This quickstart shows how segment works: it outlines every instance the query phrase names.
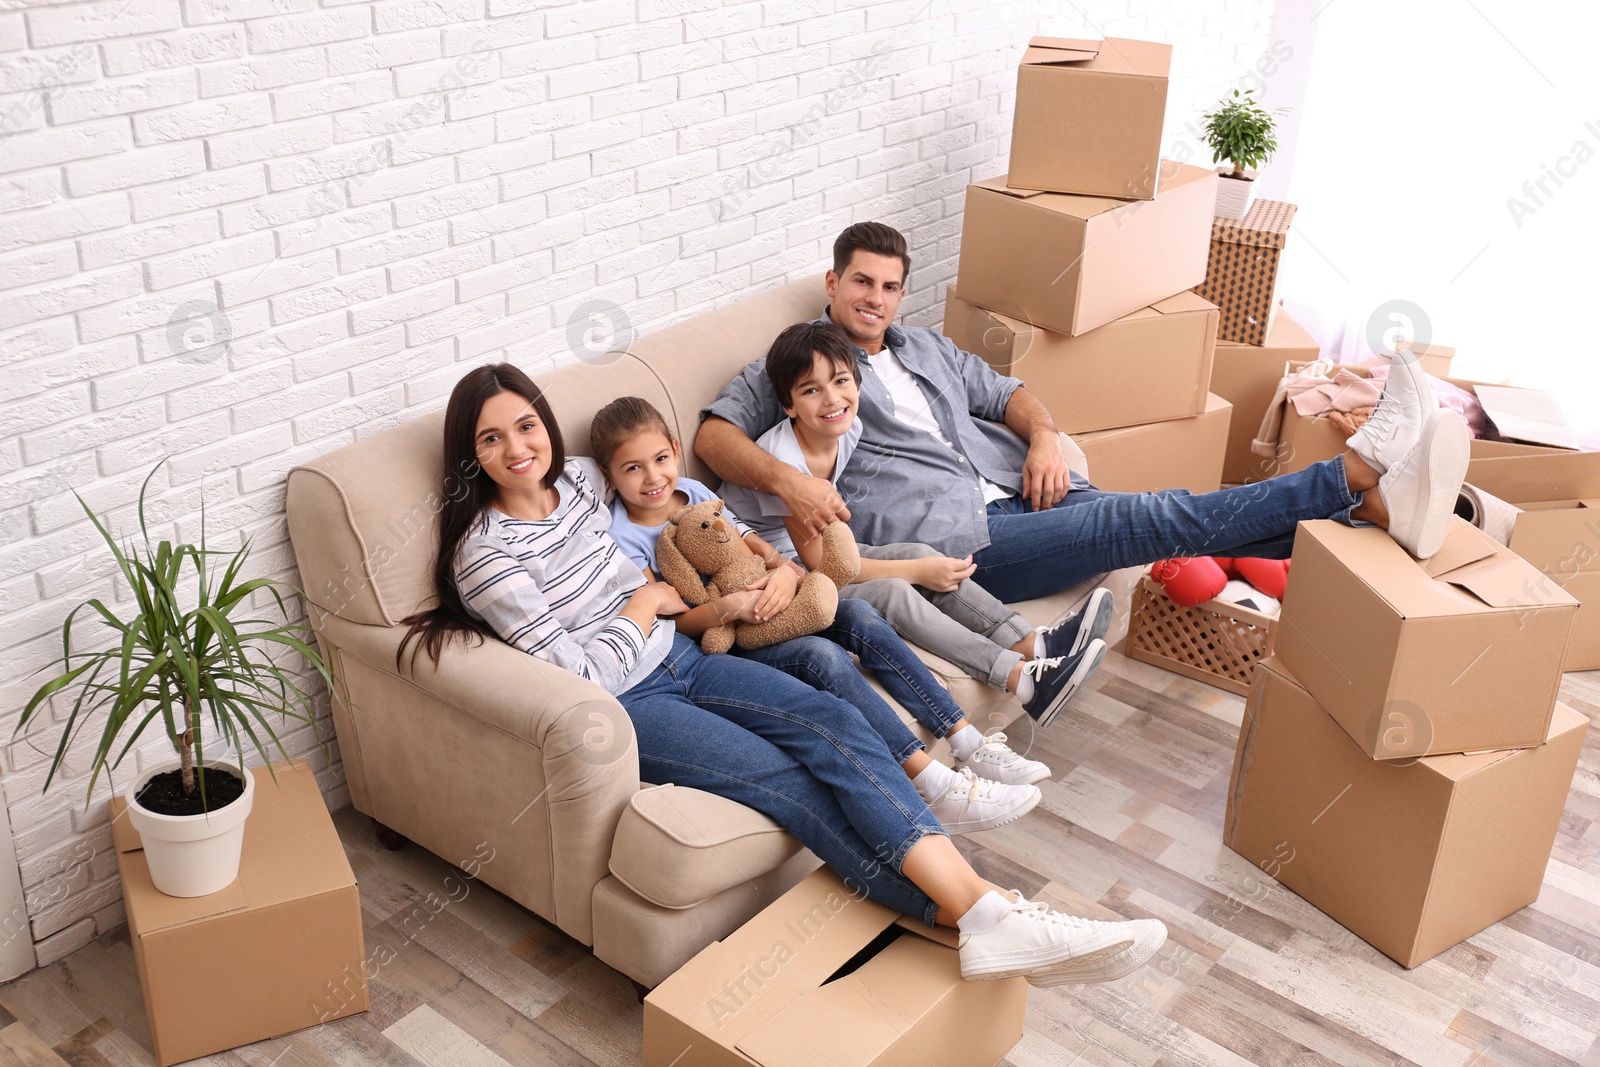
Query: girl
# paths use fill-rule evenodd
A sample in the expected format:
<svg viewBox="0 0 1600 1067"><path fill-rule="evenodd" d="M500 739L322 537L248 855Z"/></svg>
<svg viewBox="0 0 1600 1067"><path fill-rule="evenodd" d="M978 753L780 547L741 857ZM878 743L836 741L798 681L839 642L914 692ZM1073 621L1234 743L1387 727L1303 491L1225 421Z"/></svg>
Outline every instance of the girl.
<svg viewBox="0 0 1600 1067"><path fill-rule="evenodd" d="M841 600L833 623L819 634L737 654L781 669L855 706L900 762L918 792L946 828L955 834L989 828L1016 819L1036 805L1042 795L1031 781L1008 784L979 777L971 767L957 772L929 758L921 743L861 675L849 655L851 651L917 719L938 735L977 734L960 709L917 657L867 602ZM591 424L591 448L615 495L612 504L612 537L648 580L656 580L656 546L661 531L677 508L716 498L703 483L678 475L679 445L659 411L643 399L624 396L599 411ZM797 590L796 571L767 542L749 531L728 511L750 548L770 562L766 575L750 587L688 610L675 620L678 631L697 638L708 628L731 620L764 621L786 608ZM1037 769L1038 777L1049 777L1049 767L1012 753L1013 760Z"/></svg>
<svg viewBox="0 0 1600 1067"><path fill-rule="evenodd" d="M977 980L1023 975L1036 984L1103 981L1127 975L1152 957L1165 939L1165 927L1155 919L1108 923L1064 915L986 882L966 863L856 709L783 673L735 656L704 656L670 621L686 607L674 591L626 563L608 532L609 517L593 465L565 457L560 430L541 391L519 369L501 363L472 370L456 385L448 404L444 429L444 472L469 471L465 488L450 484L440 516L435 578L437 606L414 617L396 660L413 637L436 665L451 640L495 638L592 680L616 696L633 722L642 780L703 789L748 805L778 821L858 890L907 914L957 928L962 977Z"/></svg>

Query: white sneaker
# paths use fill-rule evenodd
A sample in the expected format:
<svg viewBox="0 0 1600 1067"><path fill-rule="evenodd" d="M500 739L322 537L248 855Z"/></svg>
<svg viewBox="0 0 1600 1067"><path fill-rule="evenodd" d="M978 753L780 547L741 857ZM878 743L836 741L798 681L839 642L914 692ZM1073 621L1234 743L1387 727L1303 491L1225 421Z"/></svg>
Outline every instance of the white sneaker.
<svg viewBox="0 0 1600 1067"><path fill-rule="evenodd" d="M1147 919L1118 922L1095 921L1054 911L1045 903L1030 903L1018 896L1002 920L987 931L959 934L958 947L962 978L969 980L996 980L1024 975L1031 984L1040 986L1111 981L1128 975L1152 958L1166 939L1166 928L1160 921Z"/></svg>
<svg viewBox="0 0 1600 1067"><path fill-rule="evenodd" d="M965 760L958 754L953 758L956 770L969 769L978 777L1007 784L1031 785L1050 778L1052 772L1046 764L1022 756L1008 746L1006 733L998 732L987 736L982 744Z"/></svg>
<svg viewBox="0 0 1600 1067"><path fill-rule="evenodd" d="M1444 543L1470 458L1470 432L1461 416L1451 409L1438 409L1430 417L1416 446L1381 476L1377 490L1389 516L1388 532L1393 539L1418 559L1426 559L1437 553Z"/></svg>
<svg viewBox="0 0 1600 1067"><path fill-rule="evenodd" d="M1426 374L1415 356L1406 350L1393 357L1381 397L1371 417L1344 443L1381 475L1403 459L1419 441L1429 418L1438 407Z"/></svg>
<svg viewBox="0 0 1600 1067"><path fill-rule="evenodd" d="M955 771L955 780L945 794L929 804L930 810L950 834L961 834L979 831L1003 825L1021 817L1037 805L1043 796L1035 785L1012 785L977 777L970 768Z"/></svg>

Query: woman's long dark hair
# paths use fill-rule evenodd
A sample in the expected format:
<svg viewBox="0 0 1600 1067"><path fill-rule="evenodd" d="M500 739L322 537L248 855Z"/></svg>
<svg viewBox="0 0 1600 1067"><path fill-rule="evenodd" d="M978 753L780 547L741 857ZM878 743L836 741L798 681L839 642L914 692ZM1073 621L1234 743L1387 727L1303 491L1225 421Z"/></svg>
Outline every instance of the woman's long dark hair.
<svg viewBox="0 0 1600 1067"><path fill-rule="evenodd" d="M454 560L461 543L495 499L499 487L477 462L476 425L485 402L503 392L511 392L528 400L543 423L551 443L550 464L541 481L551 489L564 470L565 450L560 428L541 389L521 370L507 362L478 367L463 377L453 389L446 411L444 430L444 503L439 513L438 550L433 569L436 606L401 620L409 628L396 654L397 670L408 647L415 638L419 642L412 653L413 668L417 651L425 651L436 665L447 642L458 636L470 644L498 635L468 611L454 580Z"/></svg>

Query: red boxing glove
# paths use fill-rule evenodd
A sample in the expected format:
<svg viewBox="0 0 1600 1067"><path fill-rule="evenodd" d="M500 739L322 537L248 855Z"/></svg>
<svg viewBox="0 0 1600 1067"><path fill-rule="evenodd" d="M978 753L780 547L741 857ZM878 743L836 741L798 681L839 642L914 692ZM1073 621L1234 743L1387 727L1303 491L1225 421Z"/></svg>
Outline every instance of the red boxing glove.
<svg viewBox="0 0 1600 1067"><path fill-rule="evenodd" d="M1235 561L1242 578L1257 589L1275 599L1282 600L1285 592L1290 561L1252 558L1241 558Z"/></svg>
<svg viewBox="0 0 1600 1067"><path fill-rule="evenodd" d="M1216 561L1209 557L1163 559L1152 565L1150 572L1152 578L1162 585L1168 596L1180 606L1191 607L1212 599L1222 592L1229 578Z"/></svg>
<svg viewBox="0 0 1600 1067"><path fill-rule="evenodd" d="M1242 579L1243 577L1238 568L1236 559L1227 557L1211 557L1222 569L1229 579Z"/></svg>

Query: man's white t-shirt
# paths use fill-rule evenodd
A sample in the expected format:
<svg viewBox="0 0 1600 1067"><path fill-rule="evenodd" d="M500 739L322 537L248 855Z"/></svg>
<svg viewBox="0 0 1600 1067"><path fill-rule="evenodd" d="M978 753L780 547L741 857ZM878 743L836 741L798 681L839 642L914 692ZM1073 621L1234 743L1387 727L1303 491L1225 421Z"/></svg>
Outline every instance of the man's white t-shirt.
<svg viewBox="0 0 1600 1067"><path fill-rule="evenodd" d="M885 346L875 355L871 357L873 369L886 387L894 404L894 416L912 427L927 431L954 451L954 445L942 432L931 411L931 405L914 376L908 371L889 347ZM985 504L1012 496L1012 492L989 480L979 477Z"/></svg>

